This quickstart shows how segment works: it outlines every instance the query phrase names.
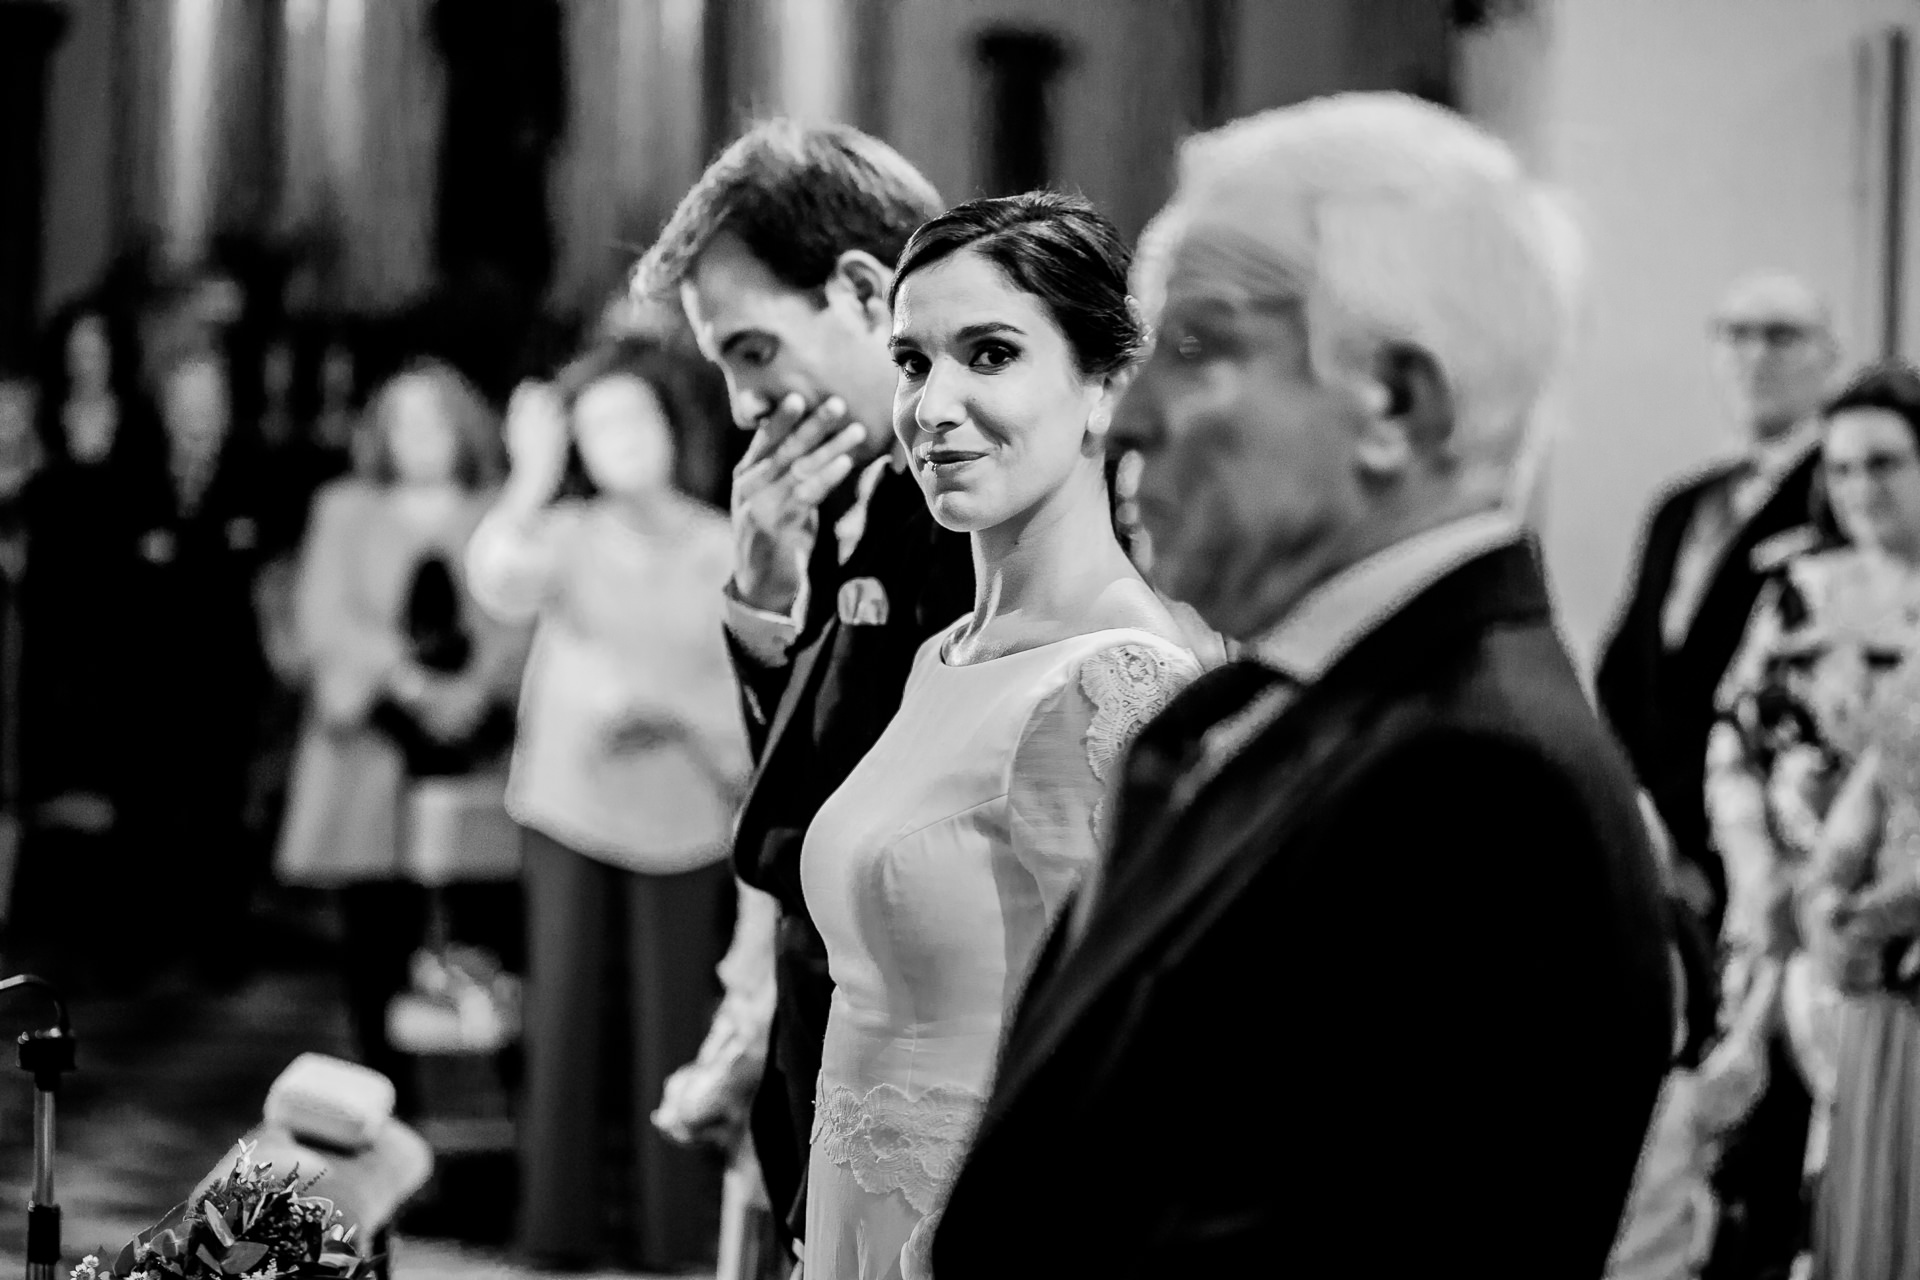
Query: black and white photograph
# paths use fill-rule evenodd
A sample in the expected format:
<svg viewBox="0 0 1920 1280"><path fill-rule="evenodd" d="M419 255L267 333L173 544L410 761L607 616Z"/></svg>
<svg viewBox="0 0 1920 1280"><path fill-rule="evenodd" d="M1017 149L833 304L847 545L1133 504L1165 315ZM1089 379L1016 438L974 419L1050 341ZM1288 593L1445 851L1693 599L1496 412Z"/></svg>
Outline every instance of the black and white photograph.
<svg viewBox="0 0 1920 1280"><path fill-rule="evenodd" d="M1413 1280L1920 1280L1920 0L0 0L0 1038L0 1268L36 1280Z"/></svg>

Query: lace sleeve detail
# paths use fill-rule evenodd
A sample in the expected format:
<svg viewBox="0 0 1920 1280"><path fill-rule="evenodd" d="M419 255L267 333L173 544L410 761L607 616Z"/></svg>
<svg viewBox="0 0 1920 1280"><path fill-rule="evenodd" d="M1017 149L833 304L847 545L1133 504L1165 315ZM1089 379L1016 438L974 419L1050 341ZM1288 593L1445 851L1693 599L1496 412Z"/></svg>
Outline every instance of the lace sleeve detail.
<svg viewBox="0 0 1920 1280"><path fill-rule="evenodd" d="M1101 649L1081 659L1058 689L1041 701L1031 715L1013 759L1009 781L1009 822L1014 855L1035 879L1047 924L1100 852L1104 796L1119 772L1115 765L1139 730L1199 668L1191 655L1171 644L1128 642Z"/></svg>
<svg viewBox="0 0 1920 1280"><path fill-rule="evenodd" d="M1174 694L1199 673L1196 660L1178 651L1134 642L1104 650L1086 659L1080 667L1080 687L1095 708L1086 736L1088 760L1095 778L1106 783L1112 766L1144 725L1165 707Z"/></svg>

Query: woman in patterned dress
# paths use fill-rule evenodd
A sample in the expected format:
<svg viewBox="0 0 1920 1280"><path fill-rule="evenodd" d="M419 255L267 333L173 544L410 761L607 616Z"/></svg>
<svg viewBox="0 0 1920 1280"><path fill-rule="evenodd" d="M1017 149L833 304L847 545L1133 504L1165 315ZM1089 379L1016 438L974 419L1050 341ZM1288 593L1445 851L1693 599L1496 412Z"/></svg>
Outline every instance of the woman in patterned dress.
<svg viewBox="0 0 1920 1280"><path fill-rule="evenodd" d="M913 1280L921 1278L939 1209L985 1099L1004 1016L1079 873L1097 855L1101 796L1121 748L1197 668L1177 621L1141 579L1115 536L1102 439L1143 337L1126 293L1127 254L1112 226L1080 200L1033 194L966 203L920 228L903 253L894 284L895 436L939 523L972 534L977 585L975 610L929 640L916 657L899 711L870 753L819 811L805 838L801 871L809 909L825 940L834 984L810 1163L804 1269L807 1280Z"/></svg>
<svg viewBox="0 0 1920 1280"><path fill-rule="evenodd" d="M1843 394L1830 412L1830 438L1855 438L1862 465L1851 475L1829 470L1836 511L1850 511L1865 531L1861 550L1880 554L1897 606L1883 624L1890 635L1870 663L1886 664L1899 644L1907 659L1874 686L1862 725L1863 751L1831 807L1801 897L1802 932L1822 974L1840 990L1829 1143L1815 1217L1814 1280L1920 1280L1920 746L1920 664L1911 657L1920 627L1920 372L1895 363L1876 368Z"/></svg>
<svg viewBox="0 0 1920 1280"><path fill-rule="evenodd" d="M1722 690L1722 719L1710 741L1708 803L1729 883L1722 1038L1700 1071L1700 1124L1706 1141L1725 1141L1747 1117L1766 1090L1770 1041L1782 1035L1814 1104L1805 1166L1813 1173L1824 1165L1839 1073L1839 998L1828 967L1816 962L1801 905L1816 879L1824 833L1841 787L1869 749L1882 679L1920 640L1920 468L1912 427L1883 401L1900 398L1911 374L1896 367L1871 370L1828 407L1822 471L1830 516L1757 552L1774 572ZM1912 511L1903 495L1909 482L1917 486Z"/></svg>

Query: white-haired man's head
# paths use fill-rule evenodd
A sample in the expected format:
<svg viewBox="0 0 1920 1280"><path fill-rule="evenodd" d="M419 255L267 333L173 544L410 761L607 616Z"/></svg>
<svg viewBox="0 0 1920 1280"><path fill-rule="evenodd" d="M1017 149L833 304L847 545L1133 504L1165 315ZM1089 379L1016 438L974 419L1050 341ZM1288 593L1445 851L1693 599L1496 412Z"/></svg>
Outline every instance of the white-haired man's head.
<svg viewBox="0 0 1920 1280"><path fill-rule="evenodd" d="M1455 114L1401 94L1346 94L1264 113L1191 139L1182 150L1176 194L1141 239L1135 286L1160 336L1128 398L1116 444L1143 452L1142 511L1163 583L1232 635L1258 630L1309 586L1375 549L1457 516L1510 503L1537 407L1557 370L1574 324L1583 246L1570 216L1551 194L1527 178L1506 146Z"/></svg>

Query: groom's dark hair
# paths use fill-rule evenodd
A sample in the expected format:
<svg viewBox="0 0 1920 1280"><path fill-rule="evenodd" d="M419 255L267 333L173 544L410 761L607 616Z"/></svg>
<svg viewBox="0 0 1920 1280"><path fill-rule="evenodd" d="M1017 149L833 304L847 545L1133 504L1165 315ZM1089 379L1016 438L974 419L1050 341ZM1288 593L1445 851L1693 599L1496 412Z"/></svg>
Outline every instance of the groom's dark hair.
<svg viewBox="0 0 1920 1280"><path fill-rule="evenodd" d="M915 229L945 207L933 185L892 148L848 125L805 125L780 117L757 124L723 151L679 204L657 240L636 266L631 283L634 293L656 297L676 290L717 235L732 234L782 282L797 290L816 294L826 282L843 252L860 249L891 265Z"/></svg>

